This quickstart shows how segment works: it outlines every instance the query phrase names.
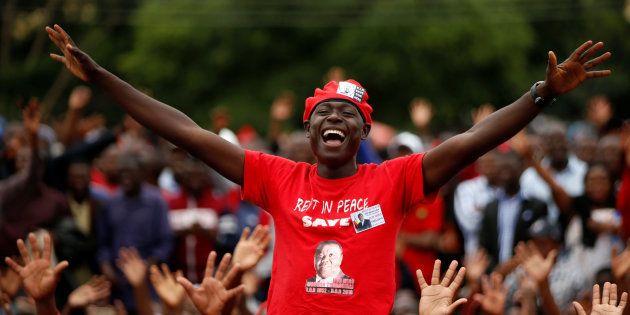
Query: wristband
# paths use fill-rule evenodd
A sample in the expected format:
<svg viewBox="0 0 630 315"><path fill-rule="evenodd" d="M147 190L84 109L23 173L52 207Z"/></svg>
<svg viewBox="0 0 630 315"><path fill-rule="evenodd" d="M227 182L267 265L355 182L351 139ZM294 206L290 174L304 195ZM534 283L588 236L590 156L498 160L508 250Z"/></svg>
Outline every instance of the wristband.
<svg viewBox="0 0 630 315"><path fill-rule="evenodd" d="M545 81L538 81L531 86L530 93L531 95L535 105L541 108L543 108L555 102L557 98L548 98L540 96L537 93L537 86L544 82Z"/></svg>

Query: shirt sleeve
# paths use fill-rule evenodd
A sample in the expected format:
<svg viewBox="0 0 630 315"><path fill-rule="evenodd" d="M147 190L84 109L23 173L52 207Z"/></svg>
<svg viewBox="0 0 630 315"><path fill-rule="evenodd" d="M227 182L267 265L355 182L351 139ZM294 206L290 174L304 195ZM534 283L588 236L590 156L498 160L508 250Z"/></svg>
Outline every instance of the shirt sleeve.
<svg viewBox="0 0 630 315"><path fill-rule="evenodd" d="M247 150L245 154L244 179L243 186L241 192L242 198L253 203L274 215L272 200L279 197L282 185L286 185L290 182L297 163L283 158L259 152Z"/></svg>

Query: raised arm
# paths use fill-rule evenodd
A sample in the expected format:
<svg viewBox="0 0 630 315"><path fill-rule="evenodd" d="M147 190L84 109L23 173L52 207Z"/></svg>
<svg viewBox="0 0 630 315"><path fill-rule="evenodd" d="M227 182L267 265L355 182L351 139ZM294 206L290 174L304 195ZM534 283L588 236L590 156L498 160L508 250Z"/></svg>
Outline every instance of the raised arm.
<svg viewBox="0 0 630 315"><path fill-rule="evenodd" d="M224 140L217 135L202 128L182 112L168 105L158 101L144 94L97 64L85 53L78 48L67 33L59 25L54 25L54 28L46 27L49 37L63 53L63 56L51 53L51 58L62 63L76 76L99 87L130 115L140 123L176 145L181 147L209 165L227 178L239 185L243 183L244 153L243 149Z"/></svg>
<svg viewBox="0 0 630 315"><path fill-rule="evenodd" d="M493 113L467 131L452 138L427 153L424 158L423 168L425 193L435 192L461 169L472 162L485 153L513 136L524 127L541 111L542 107L534 103L534 96L527 92L513 103ZM596 71L591 69L610 58L611 54L607 52L595 58L590 58L603 47L604 43L588 41L579 47L562 64L557 64L557 57L551 50L548 54L548 63L545 80L534 88L536 95L548 100L566 93L576 88L584 81L591 78L610 76L611 70Z"/></svg>

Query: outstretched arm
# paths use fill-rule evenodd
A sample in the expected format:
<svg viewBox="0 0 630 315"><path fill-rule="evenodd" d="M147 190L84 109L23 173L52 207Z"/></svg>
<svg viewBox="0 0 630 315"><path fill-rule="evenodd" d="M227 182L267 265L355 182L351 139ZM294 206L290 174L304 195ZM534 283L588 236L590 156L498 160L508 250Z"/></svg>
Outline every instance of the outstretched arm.
<svg viewBox="0 0 630 315"><path fill-rule="evenodd" d="M51 54L51 58L64 64L74 75L83 80L97 85L104 91L130 115L143 125L194 155L227 178L239 185L243 183L244 151L243 149L224 140L217 135L202 128L180 111L168 105L158 101L144 94L97 64L85 53L78 48L66 32L59 26L55 24L54 28L46 27L49 37L62 52L64 56Z"/></svg>
<svg viewBox="0 0 630 315"><path fill-rule="evenodd" d="M425 155L423 164L424 184L424 191L428 194L436 191L460 170L488 151L510 138L527 125L542 109L535 104L531 93L527 92L513 103L493 113L466 132L453 137L429 152ZM548 55L548 64L545 81L536 87L537 95L549 99L566 93L574 89L587 79L607 76L612 72L608 70L595 71L591 69L610 58L611 54L607 52L595 58L591 59L594 54L603 47L603 43L599 42L595 44L588 41L575 50L567 60L558 65L555 53L550 51Z"/></svg>

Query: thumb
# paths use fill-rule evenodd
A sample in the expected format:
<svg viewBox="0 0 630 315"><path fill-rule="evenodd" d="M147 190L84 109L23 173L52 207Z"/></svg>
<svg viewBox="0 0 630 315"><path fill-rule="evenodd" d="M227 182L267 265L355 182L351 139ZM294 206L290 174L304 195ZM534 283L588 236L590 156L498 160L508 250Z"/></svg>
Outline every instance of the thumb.
<svg viewBox="0 0 630 315"><path fill-rule="evenodd" d="M176 279L179 284L183 286L186 292L189 297L192 297L194 290L193 284L187 279L181 276Z"/></svg>
<svg viewBox="0 0 630 315"><path fill-rule="evenodd" d="M548 74L554 69L557 67L557 58L554 52L553 51L549 51L548 54L548 61L547 72Z"/></svg>
<svg viewBox="0 0 630 315"><path fill-rule="evenodd" d="M586 313L583 307L578 302L574 301L572 303L575 309L577 314L580 315L586 315Z"/></svg>
<svg viewBox="0 0 630 315"><path fill-rule="evenodd" d="M462 305L467 302L467 299L465 298L461 298L459 299L453 303L448 307L448 313L450 314L454 313L455 309L461 305Z"/></svg>

